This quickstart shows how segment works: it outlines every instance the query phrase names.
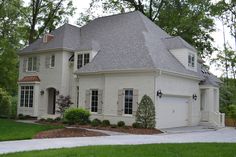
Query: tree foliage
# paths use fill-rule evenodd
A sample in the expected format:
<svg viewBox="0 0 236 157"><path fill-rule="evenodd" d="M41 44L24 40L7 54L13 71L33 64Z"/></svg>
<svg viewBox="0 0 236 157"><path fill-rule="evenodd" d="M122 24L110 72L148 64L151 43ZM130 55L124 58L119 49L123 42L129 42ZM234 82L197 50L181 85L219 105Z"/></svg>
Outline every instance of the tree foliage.
<svg viewBox="0 0 236 157"><path fill-rule="evenodd" d="M0 117L9 117L11 113L11 97L4 89L0 88Z"/></svg>
<svg viewBox="0 0 236 157"><path fill-rule="evenodd" d="M154 104L152 100L149 96L145 95L142 98L141 102L139 104L138 109L136 115L136 123L137 123L141 126L139 127L148 128L155 128L155 123L156 125L155 118L155 108Z"/></svg>
<svg viewBox="0 0 236 157"><path fill-rule="evenodd" d="M83 14L79 20L79 24L89 21L95 17L100 16L95 14L95 10L98 10L102 8L103 12L110 14L126 12L127 11L137 10L141 12L147 16L151 20L157 24L169 34L175 36L180 36L199 50L201 56L210 55L215 49L212 45L213 38L211 37L210 33L214 31L214 24L213 19L211 15L211 7L213 4L208 0L153 0L98 0L91 0L90 7L87 11L88 12Z"/></svg>

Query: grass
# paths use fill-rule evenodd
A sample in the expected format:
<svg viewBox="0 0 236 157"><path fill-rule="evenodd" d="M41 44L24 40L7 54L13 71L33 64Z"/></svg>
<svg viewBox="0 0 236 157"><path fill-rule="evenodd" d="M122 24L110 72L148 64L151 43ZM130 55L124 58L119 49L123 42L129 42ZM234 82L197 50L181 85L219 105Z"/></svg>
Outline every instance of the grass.
<svg viewBox="0 0 236 157"><path fill-rule="evenodd" d="M4 119L0 119L0 141L17 140L30 139L39 132L53 129L60 128L58 127L45 125L31 124L22 123L13 121L13 120Z"/></svg>
<svg viewBox="0 0 236 157"><path fill-rule="evenodd" d="M28 157L56 157L54 156L61 157L112 157L152 157L236 157L236 144L229 144L223 143L219 144L215 143L196 143L194 144L159 144L139 145L135 145L113 146L93 146L73 148L53 149L49 150L37 151L25 152L9 154L4 155L0 156L1 157L23 157L21 156Z"/></svg>

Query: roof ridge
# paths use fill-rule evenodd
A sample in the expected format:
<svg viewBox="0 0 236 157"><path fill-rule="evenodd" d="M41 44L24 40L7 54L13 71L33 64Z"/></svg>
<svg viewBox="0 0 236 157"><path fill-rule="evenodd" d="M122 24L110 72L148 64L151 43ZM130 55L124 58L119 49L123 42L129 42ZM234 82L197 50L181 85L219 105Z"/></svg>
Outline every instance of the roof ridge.
<svg viewBox="0 0 236 157"><path fill-rule="evenodd" d="M135 11L132 11L120 13L110 15L102 16L98 17L91 21L91 22L98 19L105 18L109 18L110 17L123 15L132 13L137 12L141 12L137 10L133 10Z"/></svg>

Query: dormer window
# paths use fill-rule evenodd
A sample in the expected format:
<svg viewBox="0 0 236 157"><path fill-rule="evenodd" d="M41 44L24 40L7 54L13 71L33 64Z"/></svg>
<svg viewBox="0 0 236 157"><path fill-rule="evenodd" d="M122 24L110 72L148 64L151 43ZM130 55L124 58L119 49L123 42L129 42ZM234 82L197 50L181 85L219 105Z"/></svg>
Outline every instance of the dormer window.
<svg viewBox="0 0 236 157"><path fill-rule="evenodd" d="M195 67L195 55L190 53L188 56L188 66L191 67Z"/></svg>
<svg viewBox="0 0 236 157"><path fill-rule="evenodd" d="M90 54L89 53L85 53L83 54L78 54L77 63L77 69L78 69L87 64L88 62L89 64L90 58Z"/></svg>

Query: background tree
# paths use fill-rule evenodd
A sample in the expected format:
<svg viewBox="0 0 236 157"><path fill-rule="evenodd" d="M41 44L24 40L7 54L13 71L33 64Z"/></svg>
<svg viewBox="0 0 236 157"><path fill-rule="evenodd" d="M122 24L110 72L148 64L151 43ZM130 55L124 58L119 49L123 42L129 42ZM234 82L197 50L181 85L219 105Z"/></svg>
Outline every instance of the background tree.
<svg viewBox="0 0 236 157"><path fill-rule="evenodd" d="M91 0L90 7L84 15L83 13L79 20L79 23L83 23L83 20L88 21L100 15L95 14L95 10L103 9L103 12L110 14L125 12L134 10L138 10L147 16L151 20L157 24L169 34L175 36L180 36L198 49L201 56L204 57L211 54L215 49L212 45L213 38L211 37L210 33L214 31L214 24L213 19L211 15L211 7L213 4L208 0L154 0L105 0Z"/></svg>
<svg viewBox="0 0 236 157"><path fill-rule="evenodd" d="M27 27L26 26L27 33L26 38L27 36L28 43L32 43L35 40L39 38L43 34L46 32L50 32L56 28L58 26L67 22L68 21L68 17L73 15L74 13L75 8L73 6L72 0L53 0L55 1L49 0L31 0L29 4L21 10L21 14L26 17Z"/></svg>
<svg viewBox="0 0 236 157"><path fill-rule="evenodd" d="M147 128L155 128L155 123L156 125L155 118L155 108L154 104L152 100L149 96L145 95L142 98L141 102L139 103L136 115L136 123L140 125L140 127Z"/></svg>

